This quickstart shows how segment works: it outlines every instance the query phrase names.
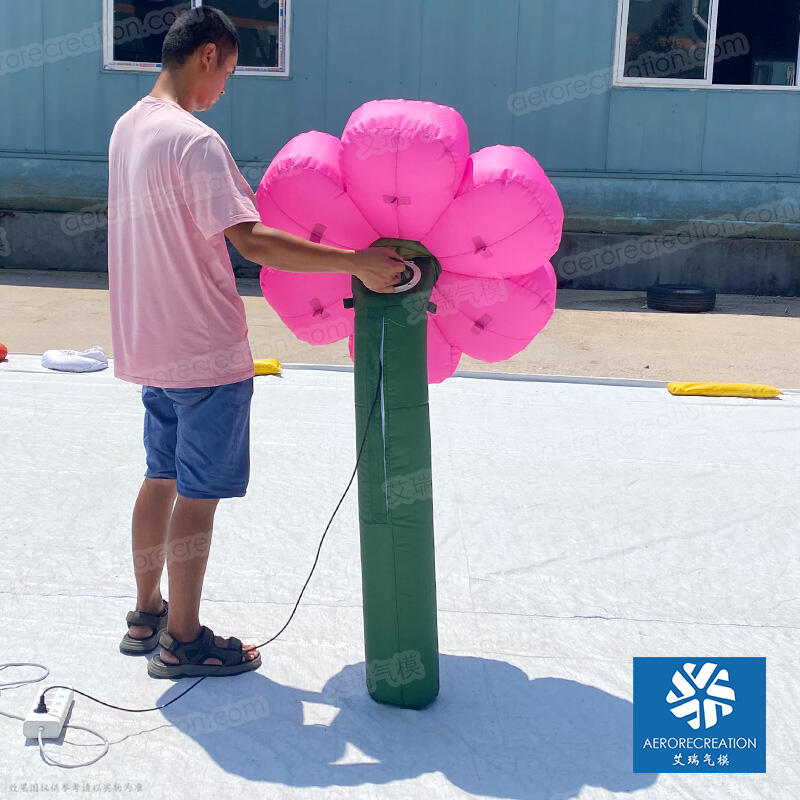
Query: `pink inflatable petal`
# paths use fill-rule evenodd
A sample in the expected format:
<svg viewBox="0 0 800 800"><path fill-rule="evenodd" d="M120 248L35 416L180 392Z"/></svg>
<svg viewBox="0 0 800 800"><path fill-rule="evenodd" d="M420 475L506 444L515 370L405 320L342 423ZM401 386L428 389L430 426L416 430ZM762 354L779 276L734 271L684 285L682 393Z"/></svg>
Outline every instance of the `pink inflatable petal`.
<svg viewBox="0 0 800 800"><path fill-rule="evenodd" d="M325 133L312 132L296 137L275 157L258 190L258 201L263 223L313 240L346 248L364 248L379 238L392 237L422 241L439 260L444 270L431 295L439 313L428 316L428 375L430 383L440 383L455 372L462 352L487 361L503 360L522 350L547 322L553 311L556 281L549 260L559 245L564 213L554 189L534 158L519 148L500 146L485 149L468 158L468 134L463 120L456 110L427 102L388 100L368 103L353 113L341 142ZM352 295L349 275L289 273L264 267L260 276L264 295L298 337L313 344L326 344L347 337L353 355L353 309L345 309L341 300Z"/></svg>
<svg viewBox="0 0 800 800"><path fill-rule="evenodd" d="M380 236L370 226L345 192L339 168L341 140L324 133L313 131L296 136L278 153L267 170L257 192L258 209L264 224L302 236L310 240L346 249L360 249L368 246Z"/></svg>
<svg viewBox="0 0 800 800"><path fill-rule="evenodd" d="M266 226L294 234L303 238L310 239L312 234L307 225L293 219L285 213L277 204L262 180L256 194L258 211L262 222Z"/></svg>
<svg viewBox="0 0 800 800"><path fill-rule="evenodd" d="M428 382L432 384L442 382L451 376L456 370L461 357L461 351L448 340L435 315L429 315L428 324Z"/></svg>
<svg viewBox="0 0 800 800"><path fill-rule="evenodd" d="M266 172L257 192L258 209L264 224L317 242L348 249L358 249L369 246L378 237L344 191L339 170L340 140L327 134L313 131L295 137L277 155ZM292 273L264 267L261 272L261 287L265 297L286 324L301 340L314 344L327 344L348 337L353 329L353 310L344 308L342 300L351 295L350 275L321 273Z"/></svg>
<svg viewBox="0 0 800 800"><path fill-rule="evenodd" d="M265 268L261 270L260 283L264 296L290 330L301 340L316 345L328 344L350 336L354 327L354 311L343 306L343 298L351 296L351 277L344 274L294 273Z"/></svg>
<svg viewBox="0 0 800 800"><path fill-rule="evenodd" d="M469 356L483 361L494 362L505 360L523 350L544 327L551 317L555 306L556 278L552 265L548 262L528 274L507 279L484 277L480 278L443 272L434 289L433 298L438 307L434 317L447 340Z"/></svg>
<svg viewBox="0 0 800 800"><path fill-rule="evenodd" d="M353 113L345 128L342 139L341 170L348 193L369 223L384 237L420 240L447 208L462 182L469 151L468 131L463 118L454 109L428 102L399 100L382 100L367 103Z"/></svg>
<svg viewBox="0 0 800 800"><path fill-rule="evenodd" d="M563 209L555 189L535 159L520 147L496 146L481 150L470 157L463 182L457 196L422 242L438 258L443 269L478 276L489 273L499 276L523 275L551 258L559 246L564 218Z"/></svg>

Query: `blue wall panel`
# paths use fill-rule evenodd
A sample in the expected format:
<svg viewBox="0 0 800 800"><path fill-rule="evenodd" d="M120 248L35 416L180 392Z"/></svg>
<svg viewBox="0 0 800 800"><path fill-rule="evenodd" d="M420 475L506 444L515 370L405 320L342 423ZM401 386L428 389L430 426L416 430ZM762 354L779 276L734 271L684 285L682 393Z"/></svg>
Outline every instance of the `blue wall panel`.
<svg viewBox="0 0 800 800"><path fill-rule="evenodd" d="M611 99L607 169L614 171L673 172L700 173L702 164L704 129L708 92L664 89L616 88L611 91Z"/></svg>
<svg viewBox="0 0 800 800"><path fill-rule="evenodd" d="M709 95L702 171L740 173L798 175L798 144L800 140L800 98L796 93L755 91L711 91Z"/></svg>
<svg viewBox="0 0 800 800"><path fill-rule="evenodd" d="M97 0L44 0L44 37L48 38L79 34L83 45L79 53L45 65L43 74L45 98L45 151L84 154L103 154L107 152L108 139L116 119L137 100L137 76L133 74L102 73L102 51L99 37L85 32L101 23L101 6Z"/></svg>
<svg viewBox="0 0 800 800"><path fill-rule="evenodd" d="M472 151L498 143L512 144L512 117L508 110L507 101L514 88L519 0L498 0L488 3L483 0L428 0L424 5L422 34L423 50L422 55L421 98L456 107L464 117L469 127Z"/></svg>
<svg viewBox="0 0 800 800"><path fill-rule="evenodd" d="M257 161L269 161L288 140L297 134L309 130L326 130L325 110L326 50L327 46L328 0L316 0L312 3L295 3L293 11L293 27L291 45L291 78L287 80L252 77L237 77L230 80L233 103L233 148L238 158Z"/></svg>
<svg viewBox="0 0 800 800"><path fill-rule="evenodd" d="M800 99L791 91L615 88L513 114L508 99L517 92L575 78L600 70L610 74L618 0L405 0L399 3L357 0L293 0L291 79L234 77L214 110L199 117L221 132L238 159L266 163L291 136L314 127L339 135L351 111L367 100L385 97L421 97L456 106L468 121L473 148L506 141L528 148L548 170L576 174L587 171L637 174L781 176L792 181L800 176ZM106 155L108 139L115 120L153 87L154 73L103 72L100 46L57 61L0 76L0 150L97 157ZM90 29L102 20L102 0L0 0L0 51Z"/></svg>
<svg viewBox="0 0 800 800"><path fill-rule="evenodd" d="M29 62L30 55L6 53L3 60L4 69L15 70L0 75L0 149L42 151L44 147L44 101L42 77L42 66L21 67ZM28 45L42 42L42 0L27 0L24 7L9 0L0 0L0 52L21 48Z"/></svg>
<svg viewBox="0 0 800 800"><path fill-rule="evenodd" d="M304 126L298 114L297 93L287 90L286 84L271 80L267 81L258 78L245 77L236 79L236 84L226 93L231 95L233 124L233 137L228 143L238 158L243 160L268 162L287 141L301 131L317 127L313 124ZM200 119L216 128L206 115L200 115Z"/></svg>
<svg viewBox="0 0 800 800"><path fill-rule="evenodd" d="M327 129L336 136L340 135L352 111L365 102L373 99L398 98L417 99L419 95L422 34L422 0L405 0L401 2L376 2L372 0L336 0L331 6L328 23L326 108Z"/></svg>
<svg viewBox="0 0 800 800"><path fill-rule="evenodd" d="M519 26L518 64L515 90L519 92L585 75L594 71L610 68L612 56L616 15L616 0L525 0L521 6ZM525 112L514 117L514 143L529 149L546 169L599 170L605 168L609 99L609 92L604 92L557 104L533 103L518 110Z"/></svg>

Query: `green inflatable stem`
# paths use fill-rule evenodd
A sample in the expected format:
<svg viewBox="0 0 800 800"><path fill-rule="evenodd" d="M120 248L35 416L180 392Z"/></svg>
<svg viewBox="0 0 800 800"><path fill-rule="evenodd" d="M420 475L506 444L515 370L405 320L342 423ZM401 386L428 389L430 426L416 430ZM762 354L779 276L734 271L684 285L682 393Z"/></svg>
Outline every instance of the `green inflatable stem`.
<svg viewBox="0 0 800 800"><path fill-rule="evenodd" d="M358 490L367 689L375 701L411 708L422 708L435 699L439 689L439 671L434 547L430 433L427 368L427 310L433 310L429 297L442 269L433 255L418 242L383 238L374 245L391 247L420 268L419 282L405 293L381 294L370 291L357 279L353 278L355 393L357 442L366 438L358 471Z"/></svg>

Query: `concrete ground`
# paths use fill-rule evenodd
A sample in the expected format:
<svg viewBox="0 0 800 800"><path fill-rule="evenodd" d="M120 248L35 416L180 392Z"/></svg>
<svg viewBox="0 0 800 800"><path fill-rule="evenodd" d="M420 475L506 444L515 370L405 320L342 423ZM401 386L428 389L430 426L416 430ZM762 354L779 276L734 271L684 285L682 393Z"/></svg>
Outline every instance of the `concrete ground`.
<svg viewBox="0 0 800 800"><path fill-rule="evenodd" d="M539 374L670 380L713 380L767 383L784 388L800 388L800 298L721 295L714 312L696 315L655 312L646 308L644 292L561 290L558 296L558 307L551 322L526 350L502 364L485 364L463 356L459 369ZM0 339L12 353L40 353L50 348L83 350L97 343L112 356L107 295L107 275L100 273L0 270ZM263 299L256 279L243 279L238 282L246 307L252 351L257 358L275 357L284 363L351 364L346 341L319 348L297 341Z"/></svg>

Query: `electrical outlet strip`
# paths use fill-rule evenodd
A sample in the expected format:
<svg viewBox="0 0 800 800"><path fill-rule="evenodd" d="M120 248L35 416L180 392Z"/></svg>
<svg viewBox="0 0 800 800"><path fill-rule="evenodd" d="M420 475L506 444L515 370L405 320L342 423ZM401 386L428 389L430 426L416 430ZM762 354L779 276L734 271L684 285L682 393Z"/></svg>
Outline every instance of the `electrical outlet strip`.
<svg viewBox="0 0 800 800"><path fill-rule="evenodd" d="M60 736L67 716L74 701L74 692L70 689L57 688L49 691L46 698L48 712L42 713L35 712L39 702L40 692L37 693L33 706L25 718L23 725L23 733L26 738L37 739L39 734L39 728L42 727L42 739L55 739Z"/></svg>

